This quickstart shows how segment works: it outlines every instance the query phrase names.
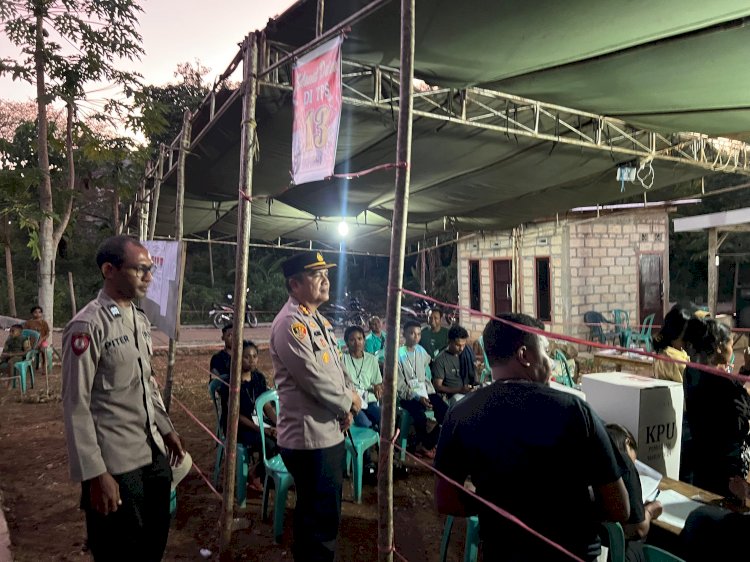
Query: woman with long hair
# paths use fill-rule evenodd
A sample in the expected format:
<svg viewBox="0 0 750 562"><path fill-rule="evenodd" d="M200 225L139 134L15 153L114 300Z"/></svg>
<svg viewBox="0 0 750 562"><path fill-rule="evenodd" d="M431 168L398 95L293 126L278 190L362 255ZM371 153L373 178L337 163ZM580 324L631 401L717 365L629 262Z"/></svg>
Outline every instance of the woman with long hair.
<svg viewBox="0 0 750 562"><path fill-rule="evenodd" d="M687 326L692 314L687 308L676 304L665 316L660 332L653 339L653 349L657 354L664 355L669 358L687 362L690 358L684 347L684 337ZM674 381L682 383L685 365L668 361L655 360L654 365L654 378Z"/></svg>

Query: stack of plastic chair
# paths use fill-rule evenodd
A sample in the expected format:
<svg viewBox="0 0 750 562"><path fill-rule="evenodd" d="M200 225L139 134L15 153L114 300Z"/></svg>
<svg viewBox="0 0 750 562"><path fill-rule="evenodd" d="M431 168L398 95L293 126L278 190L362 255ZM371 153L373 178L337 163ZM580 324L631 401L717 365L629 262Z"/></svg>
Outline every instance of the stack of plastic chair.
<svg viewBox="0 0 750 562"><path fill-rule="evenodd" d="M249 452L246 447L238 443L237 445L235 497L240 507L245 507L246 503L247 489ZM214 405L217 418L217 423L215 432L215 436L225 444L225 437L221 425L221 401L219 393L219 389L224 383L218 379L212 379L209 384L209 394ZM216 443L216 457L213 475L213 485L218 486L222 460L224 453L224 446Z"/></svg>
<svg viewBox="0 0 750 562"><path fill-rule="evenodd" d="M645 318L641 327L640 331L635 331L628 329L626 333L626 347L630 347L632 345L638 346L642 343L648 352L652 352L652 330L655 314L652 313Z"/></svg>
<svg viewBox="0 0 750 562"><path fill-rule="evenodd" d="M615 309L612 311L615 327L616 340L619 340L619 345L626 346L627 333L629 329L629 313L622 309Z"/></svg>
<svg viewBox="0 0 750 562"><path fill-rule="evenodd" d="M275 542L280 544L283 533L283 523L287 497L289 489L294 483L294 479L285 466L280 454L268 458L266 451L265 432L261 431L261 453L266 472L262 501L262 519L267 518L270 489L269 482L273 480L275 490L273 528ZM255 405L258 419L263 421L263 411L266 404L273 401L278 419L279 412L279 402L277 390L269 390L257 398Z"/></svg>
<svg viewBox="0 0 750 562"><path fill-rule="evenodd" d="M479 540L479 521L477 516L471 516L466 519L466 537L463 562L476 562L478 557ZM448 546L454 521L454 516L447 516L441 543L440 552L440 562L446 562Z"/></svg>
<svg viewBox="0 0 750 562"><path fill-rule="evenodd" d="M561 367L562 376L557 378L557 382L569 387L574 388L574 383L573 378L570 373L568 362L568 358L562 350L556 349L554 355L555 361L559 363Z"/></svg>
<svg viewBox="0 0 750 562"><path fill-rule="evenodd" d="M28 386L27 382L30 383L30 387L34 389L35 380L33 363L37 353L33 350L29 350L26 354L25 359L16 362L13 366L13 375L16 377L12 379L12 388L16 388L17 382L18 380L22 394L26 392Z"/></svg>
<svg viewBox="0 0 750 562"><path fill-rule="evenodd" d="M352 480L354 488L354 499L355 503L361 503L362 499L362 482L364 466L364 458L366 451L377 444L379 440L379 434L372 429L354 426L350 426L349 435L345 436L346 460L346 467L350 474L353 472Z"/></svg>

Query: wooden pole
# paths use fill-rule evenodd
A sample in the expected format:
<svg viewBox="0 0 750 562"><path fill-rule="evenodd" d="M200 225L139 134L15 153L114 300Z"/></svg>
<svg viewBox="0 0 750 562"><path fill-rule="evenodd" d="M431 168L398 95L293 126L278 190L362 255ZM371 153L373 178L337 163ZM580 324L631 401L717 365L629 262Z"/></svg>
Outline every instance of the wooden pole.
<svg viewBox="0 0 750 562"><path fill-rule="evenodd" d="M72 316L75 316L77 313L77 307L75 294L74 289L73 274L70 270L68 273L68 280L70 296Z"/></svg>
<svg viewBox="0 0 750 562"><path fill-rule="evenodd" d="M164 148L162 144L159 148L159 152L151 203L150 208L151 206L149 217L150 222L149 227L148 239L154 240L160 193L160 188L163 176L164 154Z"/></svg>
<svg viewBox="0 0 750 562"><path fill-rule="evenodd" d="M257 135L255 118L257 95L258 48L256 35L252 33L247 36L244 45L243 68L243 95L240 174L240 192L238 208L238 228L236 254L235 297L235 321L234 325L229 398L225 447L224 483L221 517L220 556L221 560L231 560L230 545L233 521L233 506L235 490L237 433L239 417L239 395L241 379L241 362L244 325L243 321L246 303L247 278L251 221L251 204L254 154L257 149Z"/></svg>
<svg viewBox="0 0 750 562"><path fill-rule="evenodd" d="M211 288L214 288L215 284L214 268L213 261L213 257L211 237L211 230L209 229L207 233L207 237L209 258L209 264L210 276Z"/></svg>
<svg viewBox="0 0 750 562"><path fill-rule="evenodd" d="M708 232L708 295L707 302L711 316L716 317L717 296L718 282L718 267L716 263L716 257L718 249L718 232L716 228L710 228Z"/></svg>
<svg viewBox="0 0 750 562"><path fill-rule="evenodd" d="M392 234L390 250L389 277L387 299L387 340L385 349L383 406L381 421L381 435L388 441L394 440L396 415L397 352L399 339L400 314L403 280L410 174L413 98L412 92L414 48L415 0L401 0L401 40L399 110L397 141L397 164ZM393 463L394 449L390 446L381 446L379 462L381 476L378 482L378 497L379 519L378 539L379 561L393 562Z"/></svg>
<svg viewBox="0 0 750 562"><path fill-rule="evenodd" d="M317 0L316 25L316 37L321 36L323 32L324 20L325 0Z"/></svg>
<svg viewBox="0 0 750 562"><path fill-rule="evenodd" d="M177 167L177 183L175 225L175 238L180 244L182 271L178 272L178 293L175 313L176 317L176 325L174 338L170 338L168 350L167 375L164 391L164 401L166 410L169 412L174 374L176 351L176 345L179 338L180 321L182 302L182 294L183 276L185 257L184 248L182 244L183 234L183 222L185 179L185 162L190 147L191 131L191 111L185 110L183 117L183 123Z"/></svg>

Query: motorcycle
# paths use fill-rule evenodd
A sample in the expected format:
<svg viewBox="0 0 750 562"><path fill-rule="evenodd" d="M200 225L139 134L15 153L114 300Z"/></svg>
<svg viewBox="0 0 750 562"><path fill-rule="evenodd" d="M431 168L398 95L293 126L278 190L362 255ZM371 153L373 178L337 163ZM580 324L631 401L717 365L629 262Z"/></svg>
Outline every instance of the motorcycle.
<svg viewBox="0 0 750 562"><path fill-rule="evenodd" d="M410 306L402 305L401 309L402 316L424 323L428 322L431 311L435 308L437 308L437 305L425 299L417 299ZM453 309L444 310L444 317L449 326L452 325L458 321L458 313Z"/></svg>
<svg viewBox="0 0 750 562"><path fill-rule="evenodd" d="M347 292L348 301L346 306L335 303L330 303L320 312L332 322L334 326L351 326L355 325L366 329L369 315L360 302L358 298L351 296Z"/></svg>
<svg viewBox="0 0 750 562"><path fill-rule="evenodd" d="M234 321L234 308L231 304L233 297L231 294L227 294L226 297L230 304L213 303L212 308L209 312L209 318L215 327L219 329ZM258 325L258 320L256 315L248 301L246 308L244 322L251 328L256 328Z"/></svg>

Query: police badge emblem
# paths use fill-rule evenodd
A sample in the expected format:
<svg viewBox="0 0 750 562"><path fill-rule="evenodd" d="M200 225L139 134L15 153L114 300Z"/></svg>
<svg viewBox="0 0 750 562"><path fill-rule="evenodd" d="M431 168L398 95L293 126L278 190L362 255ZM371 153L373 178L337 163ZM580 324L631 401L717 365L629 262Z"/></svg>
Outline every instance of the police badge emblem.
<svg viewBox="0 0 750 562"><path fill-rule="evenodd" d="M302 322L296 322L292 324L290 330L294 337L300 341L304 341L307 336L307 328Z"/></svg>
<svg viewBox="0 0 750 562"><path fill-rule="evenodd" d="M119 309L116 305L112 305L108 308L113 317L120 317L121 313Z"/></svg>
<svg viewBox="0 0 750 562"><path fill-rule="evenodd" d="M77 333L72 336L71 341L71 346L72 350L76 356L79 356L87 350L89 346L90 342L90 336L85 333Z"/></svg>

